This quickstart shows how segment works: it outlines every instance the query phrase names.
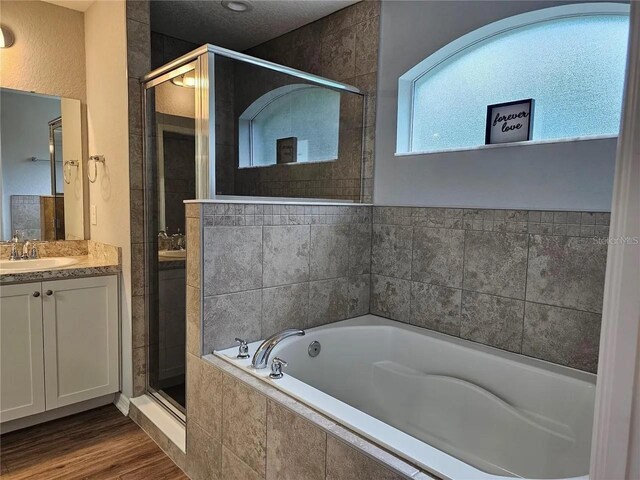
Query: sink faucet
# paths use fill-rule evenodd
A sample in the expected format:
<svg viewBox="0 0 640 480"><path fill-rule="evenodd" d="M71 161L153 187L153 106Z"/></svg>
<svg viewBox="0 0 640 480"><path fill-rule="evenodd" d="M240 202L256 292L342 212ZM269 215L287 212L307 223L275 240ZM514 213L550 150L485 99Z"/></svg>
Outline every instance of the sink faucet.
<svg viewBox="0 0 640 480"><path fill-rule="evenodd" d="M283 340L291 336L301 336L305 335L304 330L294 329L287 329L273 335L265 340L258 348L255 353L252 360L252 366L256 369L261 369L266 368L268 364L269 356L274 348Z"/></svg>

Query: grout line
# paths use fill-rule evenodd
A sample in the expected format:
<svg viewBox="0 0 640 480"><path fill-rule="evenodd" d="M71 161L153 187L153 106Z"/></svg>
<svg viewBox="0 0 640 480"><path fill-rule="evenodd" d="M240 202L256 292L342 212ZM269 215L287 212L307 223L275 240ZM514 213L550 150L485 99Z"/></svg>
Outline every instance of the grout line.
<svg viewBox="0 0 640 480"><path fill-rule="evenodd" d="M528 282L529 262L529 258L532 236L530 233L527 238L527 254L525 268L525 285L524 294L525 302L523 306L522 321L522 331L520 347L520 352L522 352L524 343L525 329L526 304Z"/></svg>
<svg viewBox="0 0 640 480"><path fill-rule="evenodd" d="M461 290L463 292L467 292L496 297L516 301L541 305L554 308L558 308L593 314L602 314L602 311L597 312L569 306L556 305L542 302L512 297L496 294L456 287L452 287L433 283L417 281L419 283L457 290ZM373 275L412 282L412 281L399 277L374 273Z"/></svg>

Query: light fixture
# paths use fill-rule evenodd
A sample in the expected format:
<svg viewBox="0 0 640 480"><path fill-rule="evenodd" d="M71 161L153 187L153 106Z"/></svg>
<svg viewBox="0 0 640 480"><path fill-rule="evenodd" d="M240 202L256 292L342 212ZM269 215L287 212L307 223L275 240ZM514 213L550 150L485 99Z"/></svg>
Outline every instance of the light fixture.
<svg viewBox="0 0 640 480"><path fill-rule="evenodd" d="M185 73L177 76L171 79L172 83L177 86L189 88L195 88L196 84L195 73L194 69L190 71Z"/></svg>
<svg viewBox="0 0 640 480"><path fill-rule="evenodd" d="M253 9L253 5L247 1L241 0L223 0L221 3L223 7L229 10L234 12L239 13L247 12Z"/></svg>
<svg viewBox="0 0 640 480"><path fill-rule="evenodd" d="M11 31L5 26L0 26L0 48L7 48L13 45L14 41L14 37Z"/></svg>

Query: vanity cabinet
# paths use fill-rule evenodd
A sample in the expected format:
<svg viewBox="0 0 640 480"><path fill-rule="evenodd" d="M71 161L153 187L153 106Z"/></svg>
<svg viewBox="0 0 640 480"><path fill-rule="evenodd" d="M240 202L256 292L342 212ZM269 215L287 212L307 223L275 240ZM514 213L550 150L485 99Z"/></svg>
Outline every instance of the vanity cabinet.
<svg viewBox="0 0 640 480"><path fill-rule="evenodd" d="M43 315L40 283L0 286L0 419L2 422L45 411L43 328Z"/></svg>
<svg viewBox="0 0 640 480"><path fill-rule="evenodd" d="M0 286L0 333L1 341L0 362L0 420L4 422L113 393L119 391L119 337L117 276L113 275Z"/></svg>

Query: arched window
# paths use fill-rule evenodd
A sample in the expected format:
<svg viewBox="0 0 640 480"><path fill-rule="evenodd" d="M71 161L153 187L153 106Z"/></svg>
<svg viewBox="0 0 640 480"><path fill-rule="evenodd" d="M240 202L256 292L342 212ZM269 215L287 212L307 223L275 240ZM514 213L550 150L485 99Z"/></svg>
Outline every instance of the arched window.
<svg viewBox="0 0 640 480"><path fill-rule="evenodd" d="M340 107L340 93L323 87L301 84L296 84L278 88L267 93L251 104L242 114L239 119L239 166L244 167L272 165L277 163L277 154L276 150L277 140L295 137L297 146L296 163L327 161L338 159L338 150Z"/></svg>
<svg viewBox="0 0 640 480"><path fill-rule="evenodd" d="M415 153L474 147L484 144L487 105L531 98L535 100L532 141L540 141L602 135L617 135L619 127L629 24L629 5L594 3L547 8L511 17L488 25L463 36L431 55L400 77L398 96L397 153Z"/></svg>

